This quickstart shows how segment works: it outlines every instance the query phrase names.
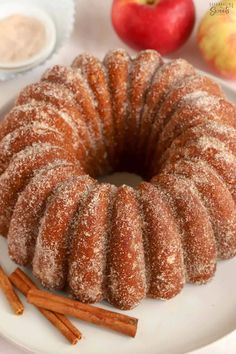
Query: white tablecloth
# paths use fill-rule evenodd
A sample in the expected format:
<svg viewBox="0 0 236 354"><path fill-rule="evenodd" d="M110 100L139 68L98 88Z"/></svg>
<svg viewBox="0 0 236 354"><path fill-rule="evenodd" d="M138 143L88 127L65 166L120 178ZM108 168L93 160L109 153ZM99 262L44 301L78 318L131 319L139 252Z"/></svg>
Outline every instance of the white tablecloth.
<svg viewBox="0 0 236 354"><path fill-rule="evenodd" d="M0 83L0 107L6 103L10 98L14 97L21 88L29 83L38 80L45 68L54 64L69 64L76 55L84 50L95 54L102 58L108 49L120 47L125 47L132 53L133 51L129 49L118 39L113 30L110 21L110 12L111 0L105 0L100 1L94 0L77 0L77 6L76 19L74 31L70 39L60 51L58 54L45 64L23 75L17 77L7 82ZM195 34L199 20L204 12L209 8L210 0L195 0L197 12L197 23L192 36L188 42L177 52L171 58L183 57L187 59L197 67L208 72L209 69L203 61L195 44ZM208 354L231 354L236 353L236 332L217 343L212 347L204 349L201 353ZM0 337L0 354L22 354L24 352ZM236 91L236 81L224 81L225 83Z"/></svg>

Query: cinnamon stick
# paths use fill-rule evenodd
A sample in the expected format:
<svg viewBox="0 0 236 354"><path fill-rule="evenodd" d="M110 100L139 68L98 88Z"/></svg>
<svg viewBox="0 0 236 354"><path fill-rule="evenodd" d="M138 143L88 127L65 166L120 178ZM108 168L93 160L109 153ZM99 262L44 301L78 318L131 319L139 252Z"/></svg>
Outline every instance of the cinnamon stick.
<svg viewBox="0 0 236 354"><path fill-rule="evenodd" d="M64 315L57 313L44 309L42 309L36 306L36 307L43 316L55 326L55 328L59 330L62 334L62 335L66 337L71 344L76 344L82 337L81 333ZM9 280L26 296L30 289L37 289L36 285L33 282L19 267L10 275Z"/></svg>
<svg viewBox="0 0 236 354"><path fill-rule="evenodd" d="M27 298L28 302L42 308L57 312L65 315L69 315L94 324L105 327L132 337L136 335L138 319L124 315L86 304L81 303L78 301L57 295L47 292L35 289L31 289L27 294Z"/></svg>
<svg viewBox="0 0 236 354"><path fill-rule="evenodd" d="M21 301L15 291L7 275L4 271L0 265L0 286L4 293L11 307L16 315L20 315L23 313L24 309L24 307Z"/></svg>

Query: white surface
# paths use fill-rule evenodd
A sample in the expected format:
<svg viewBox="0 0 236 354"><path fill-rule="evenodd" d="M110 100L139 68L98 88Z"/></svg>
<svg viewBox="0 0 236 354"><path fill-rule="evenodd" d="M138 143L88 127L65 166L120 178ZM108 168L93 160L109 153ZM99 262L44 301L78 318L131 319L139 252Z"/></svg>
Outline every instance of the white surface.
<svg viewBox="0 0 236 354"><path fill-rule="evenodd" d="M123 354L132 352L136 354L181 353L205 345L222 337L236 328L236 285L234 281L236 266L236 260L219 263L216 277L210 284L201 287L187 286L182 294L171 301L166 303L147 300L132 313L140 318L140 326L136 340L131 339L83 324L78 321L74 321L87 337L75 347L68 345L59 334L42 320L40 316L27 308L24 317L17 319L12 315L4 302L4 314L1 310L0 325L4 331L8 331L11 335L15 333L22 334L21 339L30 344L37 339L38 344L46 344L46 348L54 348L51 352L59 354L64 353L100 354L115 353ZM95 0L77 0L77 12L75 28L72 37L61 51L44 65L24 75L0 84L1 93L0 98L0 108L25 85L38 79L45 68L54 64L69 64L76 55L83 51L88 51L102 57L109 48L125 47L113 32L109 19L111 0L105 0L99 1ZM236 331L217 342L196 352L200 354L236 354ZM195 46L194 34L182 49L171 57L183 57L189 60L197 67L203 70L208 70ZM24 352L0 338L0 354L23 354ZM209 8L209 1L195 0L198 19L205 10ZM4 240L0 240L0 258L4 250ZM236 90L236 82L225 82L226 84ZM86 351L88 346L92 346L93 350ZM0 295L0 303L4 299ZM147 331L149 325L152 332ZM6 325L10 322L11 328ZM164 336L165 329L167 332Z"/></svg>

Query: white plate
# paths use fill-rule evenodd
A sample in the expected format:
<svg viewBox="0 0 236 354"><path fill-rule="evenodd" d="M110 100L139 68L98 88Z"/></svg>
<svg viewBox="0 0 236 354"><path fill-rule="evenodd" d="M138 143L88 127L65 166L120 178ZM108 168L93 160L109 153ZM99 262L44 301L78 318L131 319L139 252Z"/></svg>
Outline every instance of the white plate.
<svg viewBox="0 0 236 354"><path fill-rule="evenodd" d="M85 354L171 354L186 353L203 347L220 339L236 329L236 284L235 280L236 266L236 258L231 260L219 262L216 275L211 282L204 286L186 285L182 293L173 299L165 302L146 299L135 309L126 313L139 319L138 333L135 339L130 338L72 319L85 336L76 346L70 346L58 332L32 307L26 303L24 296L22 299L26 306L25 315L18 317L13 315L1 292L0 295L0 307L1 311L0 328L1 335L23 348L35 353L46 354L78 353ZM0 259L5 269L9 272L13 271L16 266L10 260L7 254L6 240L0 237ZM230 99L236 103L235 93L226 88L225 92ZM235 353L235 348L227 349L227 354ZM111 308L105 304L99 304L105 308ZM210 349L208 353L216 353ZM204 350L198 352L203 354Z"/></svg>

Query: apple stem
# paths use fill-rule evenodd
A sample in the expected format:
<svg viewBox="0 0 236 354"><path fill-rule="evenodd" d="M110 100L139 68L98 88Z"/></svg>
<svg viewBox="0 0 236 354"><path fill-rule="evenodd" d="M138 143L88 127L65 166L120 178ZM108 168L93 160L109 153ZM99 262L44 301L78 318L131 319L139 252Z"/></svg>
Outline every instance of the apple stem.
<svg viewBox="0 0 236 354"><path fill-rule="evenodd" d="M160 0L138 0L138 2L144 5L151 5L152 6L157 4Z"/></svg>

